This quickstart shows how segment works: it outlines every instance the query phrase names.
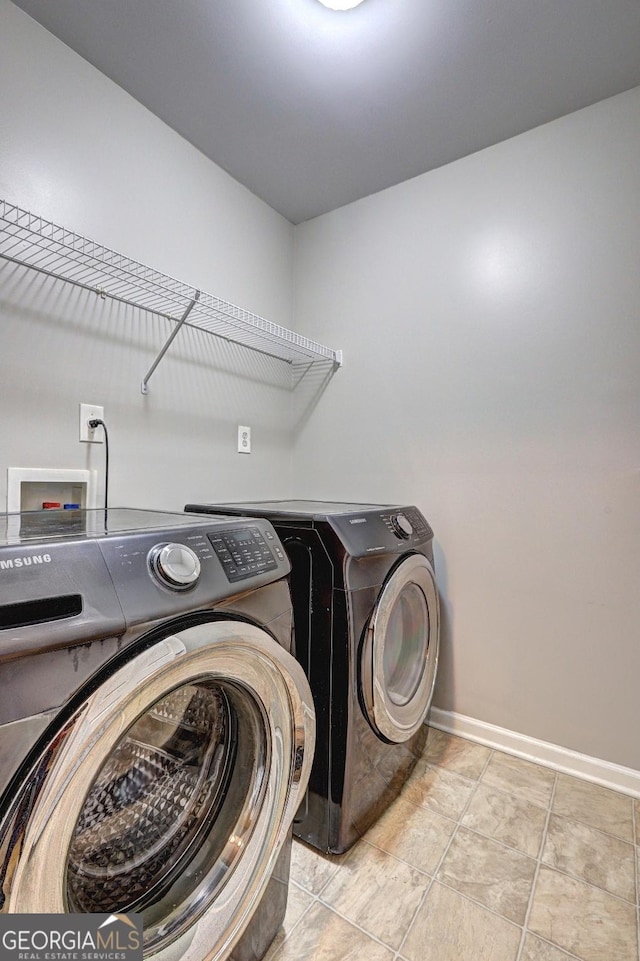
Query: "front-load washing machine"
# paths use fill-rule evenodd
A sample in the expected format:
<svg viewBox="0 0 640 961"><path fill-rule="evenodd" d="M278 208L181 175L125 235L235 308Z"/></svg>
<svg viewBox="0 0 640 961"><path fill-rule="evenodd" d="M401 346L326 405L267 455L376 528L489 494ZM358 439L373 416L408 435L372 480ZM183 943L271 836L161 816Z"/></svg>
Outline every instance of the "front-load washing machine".
<svg viewBox="0 0 640 961"><path fill-rule="evenodd" d="M289 563L269 521L112 509L105 511L40 512L0 517L0 912L141 914L145 957L154 961L253 961L263 956L282 921L286 904L292 821L306 788L314 744L314 714L308 680L290 652L292 612L288 583ZM239 549L248 563L240 569L230 559Z"/></svg>
<svg viewBox="0 0 640 961"><path fill-rule="evenodd" d="M439 604L433 566L433 531L417 507L305 501L296 500L215 505L188 504L185 510L267 517L272 523L290 559L295 632L295 653L309 680L317 712L317 747L307 795L295 819L294 834L325 852L343 853L377 818L399 792L425 746L425 722L433 694L439 651ZM234 563L245 564L240 550L232 558Z"/></svg>

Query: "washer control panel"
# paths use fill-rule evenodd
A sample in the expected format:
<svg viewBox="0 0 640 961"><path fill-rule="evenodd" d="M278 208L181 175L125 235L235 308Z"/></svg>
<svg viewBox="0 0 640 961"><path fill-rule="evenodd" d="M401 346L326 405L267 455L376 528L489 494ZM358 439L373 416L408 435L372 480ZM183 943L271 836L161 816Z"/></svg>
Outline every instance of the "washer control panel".
<svg viewBox="0 0 640 961"><path fill-rule="evenodd" d="M188 590L196 584L200 576L201 566L198 556L190 547L177 543L156 544L148 554L149 567L154 577L163 585L173 590Z"/></svg>
<svg viewBox="0 0 640 961"><path fill-rule="evenodd" d="M290 563L271 524L265 519L190 517L185 514L183 524L151 531L115 532L99 539L103 574L112 580L127 626L177 615L184 611L208 608L219 602L226 602L237 593L260 588L290 574Z"/></svg>
<svg viewBox="0 0 640 961"><path fill-rule="evenodd" d="M232 530L226 530L216 533L207 535L228 579L232 583L252 576L256 574L276 569L278 560L283 562L285 558L281 548L271 531L265 530L264 535L256 525Z"/></svg>

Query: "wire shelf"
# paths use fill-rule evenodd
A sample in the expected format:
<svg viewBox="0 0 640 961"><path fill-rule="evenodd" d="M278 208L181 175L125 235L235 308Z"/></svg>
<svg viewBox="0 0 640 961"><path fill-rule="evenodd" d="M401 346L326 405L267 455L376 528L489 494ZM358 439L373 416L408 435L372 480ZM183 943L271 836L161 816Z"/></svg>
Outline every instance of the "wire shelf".
<svg viewBox="0 0 640 961"><path fill-rule="evenodd" d="M291 364L293 387L314 364L330 365L334 370L342 364L341 352L328 348L246 310L184 283L6 201L0 199L0 257L112 299L170 319L177 325L142 383L142 391L146 394L147 382L182 325L188 325Z"/></svg>

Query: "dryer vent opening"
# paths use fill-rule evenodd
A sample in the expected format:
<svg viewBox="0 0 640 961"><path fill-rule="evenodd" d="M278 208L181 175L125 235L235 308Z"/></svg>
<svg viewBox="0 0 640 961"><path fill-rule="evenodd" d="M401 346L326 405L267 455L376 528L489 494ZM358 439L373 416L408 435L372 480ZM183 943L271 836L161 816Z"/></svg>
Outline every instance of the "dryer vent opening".
<svg viewBox="0 0 640 961"><path fill-rule="evenodd" d="M246 840L242 835L250 833L261 804L269 761L265 727L258 707L245 691L220 682L205 679L180 686L159 700L131 726L111 752L91 786L74 831L67 865L67 898L69 911L99 913L143 912L146 944L159 934L157 928L178 925L201 885L206 881L207 901L225 880Z"/></svg>

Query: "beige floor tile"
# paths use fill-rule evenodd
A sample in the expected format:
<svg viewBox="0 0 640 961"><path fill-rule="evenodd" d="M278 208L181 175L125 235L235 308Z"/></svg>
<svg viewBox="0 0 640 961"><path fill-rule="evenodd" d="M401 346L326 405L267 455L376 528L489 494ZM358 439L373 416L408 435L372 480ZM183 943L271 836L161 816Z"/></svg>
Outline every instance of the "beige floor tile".
<svg viewBox="0 0 640 961"><path fill-rule="evenodd" d="M319 893L337 870L342 857L321 854L301 842L294 839L292 851L290 875L292 880L304 889L315 895Z"/></svg>
<svg viewBox="0 0 640 961"><path fill-rule="evenodd" d="M570 819L551 815L542 859L544 863L635 903L635 850L634 846L610 835L605 834L589 826Z"/></svg>
<svg viewBox="0 0 640 961"><path fill-rule="evenodd" d="M314 902L313 896L291 882L289 888L286 914L281 928L265 956L263 961L272 961L284 940L304 914Z"/></svg>
<svg viewBox="0 0 640 961"><path fill-rule="evenodd" d="M637 957L637 925L636 908L632 905L617 899L600 889L542 866L538 877L528 924L531 931L565 949L585 961L634 961Z"/></svg>
<svg viewBox="0 0 640 961"><path fill-rule="evenodd" d="M490 759L487 769L483 775L482 782L487 786L497 788L515 796L521 797L530 802L548 808L552 794L555 777L555 772L529 761L504 754L496 751Z"/></svg>
<svg viewBox="0 0 640 961"><path fill-rule="evenodd" d="M474 782L445 769L429 765L425 760L421 759L403 788L402 794L405 799L435 811L444 816L457 820L462 813L470 796L477 786Z"/></svg>
<svg viewBox="0 0 640 961"><path fill-rule="evenodd" d="M561 774L559 774L553 805L554 813L561 814L628 841L633 842L633 822L631 798L595 784Z"/></svg>
<svg viewBox="0 0 640 961"><path fill-rule="evenodd" d="M369 933L395 949L399 947L426 889L430 882L430 878L410 866L362 840L349 854L344 863L322 893L322 901Z"/></svg>
<svg viewBox="0 0 640 961"><path fill-rule="evenodd" d="M273 961L393 961L393 952L372 939L345 920L321 904L316 903L305 914L302 922L297 925L291 936L285 940L273 957Z"/></svg>
<svg viewBox="0 0 640 961"><path fill-rule="evenodd" d="M515 961L517 955L521 934L519 928L435 881L409 930L407 939L401 950L401 956L409 961L484 961Z"/></svg>
<svg viewBox="0 0 640 961"><path fill-rule="evenodd" d="M523 925L536 869L536 862L522 854L460 827L437 874L438 880L448 884L461 893L483 904L512 921Z"/></svg>
<svg viewBox="0 0 640 961"><path fill-rule="evenodd" d="M547 942L540 939L538 937L528 933L525 938L522 953L520 957L520 961L573 961L572 957L563 951Z"/></svg>
<svg viewBox="0 0 640 961"><path fill-rule="evenodd" d="M543 808L535 805L524 799L498 791L481 784L474 795L462 821L465 826L496 839L533 857L537 857L541 844L548 812Z"/></svg>
<svg viewBox="0 0 640 961"><path fill-rule="evenodd" d="M640 801L586 782L431 729L425 753L397 800L348 855L328 857L299 842L294 843L287 915L264 961L394 961L394 950L399 961L614 961L639 961L636 877L640 879ZM542 836L552 795L554 800L522 951L518 952ZM449 843L450 847L434 881L430 881Z"/></svg>
<svg viewBox="0 0 640 961"><path fill-rule="evenodd" d="M426 747L423 753L424 759L430 763L473 779L479 778L491 753L489 748L471 742L465 739L434 729L430 727Z"/></svg>
<svg viewBox="0 0 640 961"><path fill-rule="evenodd" d="M398 797L382 817L365 835L365 840L421 870L432 875L437 867L456 826L455 822L427 809Z"/></svg>
<svg viewBox="0 0 640 961"><path fill-rule="evenodd" d="M299 887L295 883L290 883L289 887L286 913L283 922L283 928L286 934L290 931L300 918L313 902L313 896Z"/></svg>

